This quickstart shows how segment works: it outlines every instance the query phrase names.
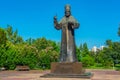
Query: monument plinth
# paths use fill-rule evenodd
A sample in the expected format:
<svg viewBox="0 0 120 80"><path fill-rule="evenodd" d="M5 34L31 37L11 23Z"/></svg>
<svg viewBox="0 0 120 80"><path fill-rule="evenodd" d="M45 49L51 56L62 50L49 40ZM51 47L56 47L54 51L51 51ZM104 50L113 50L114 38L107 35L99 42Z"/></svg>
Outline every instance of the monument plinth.
<svg viewBox="0 0 120 80"><path fill-rule="evenodd" d="M58 74L80 74L84 73L84 70L82 70L82 63L78 62L71 63L67 62L68 63L64 62L60 63L58 62L55 62L51 63L51 73Z"/></svg>
<svg viewBox="0 0 120 80"><path fill-rule="evenodd" d="M60 62L62 63L58 62L55 62L51 63L51 72L40 77L51 78L56 78L54 77L59 78L87 78L87 80L88 80L94 75L92 73L88 72L86 73L84 69L82 67L82 63L78 62Z"/></svg>
<svg viewBox="0 0 120 80"><path fill-rule="evenodd" d="M73 77L77 78L75 77L84 78L88 78L92 77L93 74L89 73L85 73L85 71L82 67L82 63L77 61L76 52L75 44L74 33L74 29L77 29L79 26L79 24L77 20L72 16L71 17L71 12L70 8L71 9L70 5L66 5L65 8L65 15L60 21L60 22L57 21L57 17L55 15L54 20L54 25L57 30L60 30L61 28L62 32L62 37L61 46L60 55L59 62L55 62L51 63L51 73L45 75L42 77Z"/></svg>

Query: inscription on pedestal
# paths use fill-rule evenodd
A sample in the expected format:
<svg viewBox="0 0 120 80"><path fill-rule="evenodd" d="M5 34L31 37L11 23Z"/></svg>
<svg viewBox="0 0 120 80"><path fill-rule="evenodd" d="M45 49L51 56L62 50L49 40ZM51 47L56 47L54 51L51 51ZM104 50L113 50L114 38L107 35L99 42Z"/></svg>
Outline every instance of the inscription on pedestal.
<svg viewBox="0 0 120 80"><path fill-rule="evenodd" d="M73 63L63 63L53 62L51 65L51 73L60 74L81 74L83 72L82 67L82 63L77 62Z"/></svg>
<svg viewBox="0 0 120 80"><path fill-rule="evenodd" d="M73 73L72 65L68 64L60 64L62 65L57 65L57 68L61 70L59 71L62 73Z"/></svg>

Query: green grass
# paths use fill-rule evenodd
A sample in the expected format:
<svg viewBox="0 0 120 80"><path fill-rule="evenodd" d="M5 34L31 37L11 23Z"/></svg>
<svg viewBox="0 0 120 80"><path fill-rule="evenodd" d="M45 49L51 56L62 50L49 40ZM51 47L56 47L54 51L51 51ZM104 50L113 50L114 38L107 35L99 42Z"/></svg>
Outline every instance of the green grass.
<svg viewBox="0 0 120 80"><path fill-rule="evenodd" d="M116 64L118 65L115 65L115 70L120 71L120 64Z"/></svg>
<svg viewBox="0 0 120 80"><path fill-rule="evenodd" d="M113 67L102 67L90 66L91 67L86 67L84 68L91 69L113 69Z"/></svg>

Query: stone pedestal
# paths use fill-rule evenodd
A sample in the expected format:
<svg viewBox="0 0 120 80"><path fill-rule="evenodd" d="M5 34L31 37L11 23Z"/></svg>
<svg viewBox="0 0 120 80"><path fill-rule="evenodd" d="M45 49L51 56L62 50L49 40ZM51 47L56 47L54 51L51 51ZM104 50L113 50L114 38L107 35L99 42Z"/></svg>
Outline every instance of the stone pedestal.
<svg viewBox="0 0 120 80"><path fill-rule="evenodd" d="M88 72L86 73L84 69L82 67L82 63L78 62L72 62L74 63L68 62L61 62L63 63L58 62L55 62L51 63L51 73L46 74L40 77L46 77L51 78L49 77L53 78L52 77L67 78L86 78L90 79L93 75L93 74L89 72L88 74Z"/></svg>
<svg viewBox="0 0 120 80"><path fill-rule="evenodd" d="M82 67L82 63L78 62L70 63L65 62L63 63L54 62L52 63L51 64L51 73L58 74L80 74L84 73L84 71Z"/></svg>

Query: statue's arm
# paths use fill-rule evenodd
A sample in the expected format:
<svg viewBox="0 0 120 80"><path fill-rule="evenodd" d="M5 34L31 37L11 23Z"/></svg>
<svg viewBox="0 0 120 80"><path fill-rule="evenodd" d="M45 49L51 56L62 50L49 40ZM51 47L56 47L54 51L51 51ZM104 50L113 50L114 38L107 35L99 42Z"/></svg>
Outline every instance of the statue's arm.
<svg viewBox="0 0 120 80"><path fill-rule="evenodd" d="M73 27L74 29L79 28L80 24L77 22L76 21L73 25Z"/></svg>
<svg viewBox="0 0 120 80"><path fill-rule="evenodd" d="M56 16L54 18L54 26L57 30L61 29L61 24L58 23Z"/></svg>
<svg viewBox="0 0 120 80"><path fill-rule="evenodd" d="M72 16L70 18L70 22L69 22L72 26L73 29L79 28L80 25L76 19Z"/></svg>
<svg viewBox="0 0 120 80"><path fill-rule="evenodd" d="M80 28L79 27L80 24L76 22L69 22L69 23L72 27L74 29Z"/></svg>
<svg viewBox="0 0 120 80"><path fill-rule="evenodd" d="M68 23L72 26L71 27L74 29L79 28L80 25L76 19L72 16L71 15Z"/></svg>

